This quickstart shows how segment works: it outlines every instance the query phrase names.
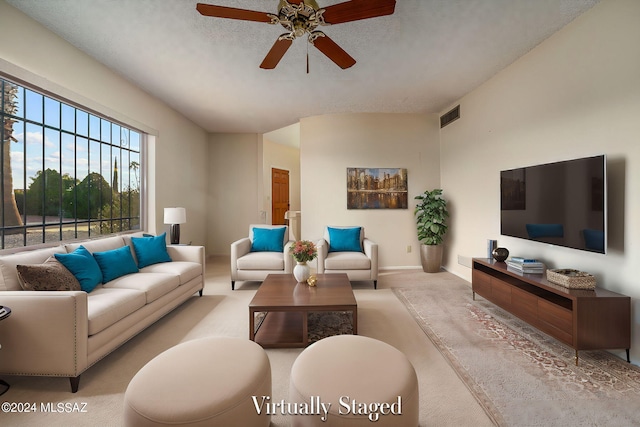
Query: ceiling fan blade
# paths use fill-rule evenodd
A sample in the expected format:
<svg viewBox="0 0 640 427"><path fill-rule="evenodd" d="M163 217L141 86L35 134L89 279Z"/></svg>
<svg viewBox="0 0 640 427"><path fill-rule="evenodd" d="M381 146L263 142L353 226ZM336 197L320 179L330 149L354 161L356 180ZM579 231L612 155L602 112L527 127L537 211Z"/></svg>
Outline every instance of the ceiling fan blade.
<svg viewBox="0 0 640 427"><path fill-rule="evenodd" d="M341 68L345 69L352 66L357 62L352 57L330 38L325 35L316 38L312 43L318 49Z"/></svg>
<svg viewBox="0 0 640 427"><path fill-rule="evenodd" d="M323 15L326 23L331 24L336 24L371 18L393 14L395 9L396 0L353 0L326 7Z"/></svg>
<svg viewBox="0 0 640 427"><path fill-rule="evenodd" d="M271 49L266 56L260 66L260 68L267 69L274 69L292 44L292 40L288 39L278 39L274 44Z"/></svg>
<svg viewBox="0 0 640 427"><path fill-rule="evenodd" d="M270 23L273 21L266 12L261 12L235 8L198 3L196 8L199 13L205 16L243 20Z"/></svg>

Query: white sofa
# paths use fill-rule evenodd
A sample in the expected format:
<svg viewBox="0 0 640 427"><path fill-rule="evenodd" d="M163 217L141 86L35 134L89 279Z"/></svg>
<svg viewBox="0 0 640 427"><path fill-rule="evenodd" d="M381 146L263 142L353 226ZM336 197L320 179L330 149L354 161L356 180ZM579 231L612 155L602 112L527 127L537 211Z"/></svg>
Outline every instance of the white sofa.
<svg viewBox="0 0 640 427"><path fill-rule="evenodd" d="M230 270L232 291L235 289L235 281L263 281L268 274L292 274L294 262L292 256L289 252L289 248L294 242L289 239L289 228L285 225L253 224L249 226L249 236L239 239L231 244L230 253ZM266 250L253 250L254 236L254 228L272 230L284 228L281 250L274 251Z"/></svg>
<svg viewBox="0 0 640 427"><path fill-rule="evenodd" d="M125 275L98 286L93 291L62 291L22 290L15 266L40 264L56 254L71 253L82 244L91 254L129 246L136 263L138 262L131 241L131 237L142 237L143 232L113 236L82 242L0 255L0 304L11 308L13 314L0 325L0 374L38 376L62 376L70 378L72 393L77 391L81 374L111 352L198 292L202 295L205 270L205 251L203 246L167 246L167 251L172 261L142 267L138 272Z"/></svg>

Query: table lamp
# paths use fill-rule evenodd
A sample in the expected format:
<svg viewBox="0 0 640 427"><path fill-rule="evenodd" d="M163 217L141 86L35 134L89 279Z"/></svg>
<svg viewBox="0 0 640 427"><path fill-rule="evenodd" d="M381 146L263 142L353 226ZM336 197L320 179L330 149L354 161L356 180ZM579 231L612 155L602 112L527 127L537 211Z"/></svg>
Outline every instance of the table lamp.
<svg viewBox="0 0 640 427"><path fill-rule="evenodd" d="M172 207L170 208L164 208L164 224L171 224L170 235L170 240L171 244L179 244L180 238L180 224L186 223L186 209L182 207Z"/></svg>

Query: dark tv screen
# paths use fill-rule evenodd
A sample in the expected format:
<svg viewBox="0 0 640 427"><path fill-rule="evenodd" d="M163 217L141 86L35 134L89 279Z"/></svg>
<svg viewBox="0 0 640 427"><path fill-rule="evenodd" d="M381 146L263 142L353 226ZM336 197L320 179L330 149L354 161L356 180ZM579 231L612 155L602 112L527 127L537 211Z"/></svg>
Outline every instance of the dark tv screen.
<svg viewBox="0 0 640 427"><path fill-rule="evenodd" d="M500 181L501 199L501 234L550 244L599 253L606 253L606 160L604 155L576 159L501 171Z"/></svg>

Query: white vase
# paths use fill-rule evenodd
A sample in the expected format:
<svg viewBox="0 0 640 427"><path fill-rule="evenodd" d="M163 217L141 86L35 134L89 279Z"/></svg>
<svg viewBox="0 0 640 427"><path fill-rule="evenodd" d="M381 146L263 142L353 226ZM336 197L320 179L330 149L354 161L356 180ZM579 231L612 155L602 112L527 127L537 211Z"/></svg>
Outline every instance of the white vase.
<svg viewBox="0 0 640 427"><path fill-rule="evenodd" d="M307 264L306 262L296 262L298 263L294 266L293 273L294 276L298 282L306 282L309 277L310 277L310 268Z"/></svg>

